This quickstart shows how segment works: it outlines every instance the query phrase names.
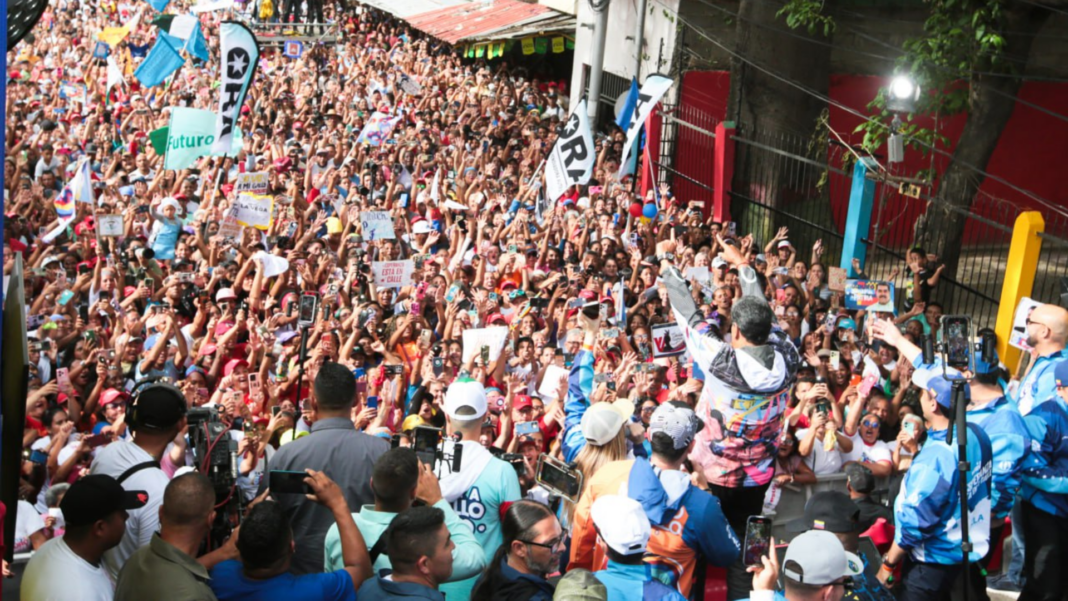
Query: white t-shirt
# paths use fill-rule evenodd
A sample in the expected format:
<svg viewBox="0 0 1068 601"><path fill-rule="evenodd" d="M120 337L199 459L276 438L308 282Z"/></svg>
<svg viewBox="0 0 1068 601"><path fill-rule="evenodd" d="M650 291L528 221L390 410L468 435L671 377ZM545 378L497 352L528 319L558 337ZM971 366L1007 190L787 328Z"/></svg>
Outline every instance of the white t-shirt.
<svg viewBox="0 0 1068 601"><path fill-rule="evenodd" d="M835 448L830 451L825 451L823 440L815 440L813 444L812 452L804 459L805 463L810 467L817 476L837 473L841 471L843 463L843 456L836 442ZM808 429L801 429L796 432L796 438L799 440L803 439L808 433Z"/></svg>
<svg viewBox="0 0 1068 601"><path fill-rule="evenodd" d="M14 553L20 553L32 551L32 544L30 540L31 535L45 528L44 519L31 504L23 500L19 500L17 506L17 511L15 532Z"/></svg>
<svg viewBox="0 0 1068 601"><path fill-rule="evenodd" d="M73 552L61 537L48 541L31 557L21 581L21 599L26 601L78 599L80 601L109 601L113 599L115 584L102 563L98 566L94 566Z"/></svg>
<svg viewBox="0 0 1068 601"><path fill-rule="evenodd" d="M881 462L892 463L892 451L885 442L878 440L872 445L865 444L858 430L851 439L853 442L853 450L849 453L843 455L843 461L867 462L874 463Z"/></svg>
<svg viewBox="0 0 1068 601"><path fill-rule="evenodd" d="M148 501L144 507L128 511L129 517L126 523L126 531L119 545L107 551L104 558L104 564L112 578L117 578L118 572L128 559L136 550L150 542L153 534L159 530L159 509L163 500L163 495L169 479L162 469L151 467L136 472L121 483L126 491L145 491L148 495ZM106 474L118 479L126 470L138 464L155 460L145 450L135 444L132 440L115 442L105 446L92 463L90 470L90 474Z"/></svg>

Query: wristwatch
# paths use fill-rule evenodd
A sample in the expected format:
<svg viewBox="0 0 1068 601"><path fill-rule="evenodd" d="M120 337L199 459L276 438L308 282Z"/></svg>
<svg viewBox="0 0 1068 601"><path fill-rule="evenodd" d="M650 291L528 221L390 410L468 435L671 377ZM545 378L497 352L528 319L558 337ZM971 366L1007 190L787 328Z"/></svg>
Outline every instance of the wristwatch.
<svg viewBox="0 0 1068 601"><path fill-rule="evenodd" d="M891 570L897 569L898 564L890 562L888 554L884 554L882 558L882 565Z"/></svg>
<svg viewBox="0 0 1068 601"><path fill-rule="evenodd" d="M657 256L658 262L668 261L669 262L674 262L675 258L673 253L668 252Z"/></svg>

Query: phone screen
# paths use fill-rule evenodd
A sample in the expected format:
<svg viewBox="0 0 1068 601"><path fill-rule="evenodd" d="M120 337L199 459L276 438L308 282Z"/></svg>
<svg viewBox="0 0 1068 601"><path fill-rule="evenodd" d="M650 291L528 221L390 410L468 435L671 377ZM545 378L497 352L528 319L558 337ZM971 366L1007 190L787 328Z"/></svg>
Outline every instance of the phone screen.
<svg viewBox="0 0 1068 601"><path fill-rule="evenodd" d="M945 334L946 362L947 366L960 370L971 369L971 351L970 322L968 317L962 316L944 316L942 320Z"/></svg>
<svg viewBox="0 0 1068 601"><path fill-rule="evenodd" d="M762 565L761 557L766 556L768 552L771 532L771 519L763 516L752 516L748 518L743 549L745 566Z"/></svg>
<svg viewBox="0 0 1068 601"><path fill-rule="evenodd" d="M317 308L317 303L318 299L315 295L305 294L300 297L300 303L298 321L303 324L310 324L314 322Z"/></svg>
<svg viewBox="0 0 1068 601"><path fill-rule="evenodd" d="M310 494L314 491L304 481L308 476L305 472L299 471L275 471L273 470L269 472L269 488L272 493L281 494Z"/></svg>
<svg viewBox="0 0 1068 601"><path fill-rule="evenodd" d="M565 465L553 460L543 453L539 458L536 480L554 492L576 502L581 491L582 476L580 471L570 469Z"/></svg>
<svg viewBox="0 0 1068 601"><path fill-rule="evenodd" d="M515 426L516 435L525 435L538 433L539 429L538 422L534 421L528 422L518 422Z"/></svg>
<svg viewBox="0 0 1068 601"><path fill-rule="evenodd" d="M366 407L372 409L378 409L379 397L375 396L368 396L366 400Z"/></svg>
<svg viewBox="0 0 1068 601"><path fill-rule="evenodd" d="M437 453L438 446L441 438L441 430L435 428L423 427L417 427L414 432L413 449L416 453L418 458L424 463L430 465L434 464Z"/></svg>

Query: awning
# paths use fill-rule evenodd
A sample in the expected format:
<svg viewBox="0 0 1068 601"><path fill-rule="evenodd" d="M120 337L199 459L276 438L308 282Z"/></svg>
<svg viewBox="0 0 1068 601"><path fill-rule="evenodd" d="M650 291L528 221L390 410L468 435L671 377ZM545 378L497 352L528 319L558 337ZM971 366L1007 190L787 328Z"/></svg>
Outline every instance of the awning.
<svg viewBox="0 0 1068 601"><path fill-rule="evenodd" d="M542 5L523 2L516 0L493 0L489 2L466 2L459 5L414 15L405 19L415 28L451 44L468 41L513 39L551 31L569 31L573 34L575 27L575 18Z"/></svg>
<svg viewBox="0 0 1068 601"><path fill-rule="evenodd" d="M410 16L452 7L470 2L467 0L361 0L362 3L384 12L391 14L403 20Z"/></svg>

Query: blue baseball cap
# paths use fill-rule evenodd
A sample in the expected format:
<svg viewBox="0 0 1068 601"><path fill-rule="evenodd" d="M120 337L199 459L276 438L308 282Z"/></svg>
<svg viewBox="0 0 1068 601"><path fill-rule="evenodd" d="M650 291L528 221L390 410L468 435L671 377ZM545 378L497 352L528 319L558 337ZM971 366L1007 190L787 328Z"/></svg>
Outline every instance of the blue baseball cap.
<svg viewBox="0 0 1068 601"><path fill-rule="evenodd" d="M914 385L926 391L943 407L948 408L952 407L952 380L964 378L962 374L956 370L949 367L944 375L940 368L927 368L923 369L916 369L913 373L911 380ZM965 387L965 393L967 393L969 388Z"/></svg>
<svg viewBox="0 0 1068 601"><path fill-rule="evenodd" d="M856 330L856 322L852 319L847 317L839 320L836 327L839 329L843 329Z"/></svg>
<svg viewBox="0 0 1068 601"><path fill-rule="evenodd" d="M1068 387L1068 360L1062 360L1055 365L1054 370L1054 379L1056 387Z"/></svg>

